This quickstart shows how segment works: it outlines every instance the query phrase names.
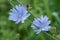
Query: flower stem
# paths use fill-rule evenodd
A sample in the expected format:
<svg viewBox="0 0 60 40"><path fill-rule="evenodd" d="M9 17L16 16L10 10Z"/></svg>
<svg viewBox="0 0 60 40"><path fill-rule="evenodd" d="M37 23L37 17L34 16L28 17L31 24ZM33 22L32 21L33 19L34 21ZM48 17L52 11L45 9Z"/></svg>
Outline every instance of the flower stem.
<svg viewBox="0 0 60 40"><path fill-rule="evenodd" d="M43 32L52 38L56 40L60 40L60 39L59 39L55 37L54 37L48 33L47 32Z"/></svg>
<svg viewBox="0 0 60 40"><path fill-rule="evenodd" d="M48 5L48 0L43 0L44 5L45 9L45 11L50 19L51 19L52 16Z"/></svg>
<svg viewBox="0 0 60 40"><path fill-rule="evenodd" d="M32 16L33 14L33 17L37 18L32 12L28 10L28 11Z"/></svg>
<svg viewBox="0 0 60 40"><path fill-rule="evenodd" d="M17 0L18 3L22 5L22 1L21 3L20 0Z"/></svg>
<svg viewBox="0 0 60 40"><path fill-rule="evenodd" d="M14 5L11 1L13 0L8 0L8 1L11 5L12 6L14 7Z"/></svg>
<svg viewBox="0 0 60 40"><path fill-rule="evenodd" d="M57 35L56 31L56 27L52 27L50 30L50 32L51 32L53 37L55 37L53 40L56 40L56 34Z"/></svg>
<svg viewBox="0 0 60 40"><path fill-rule="evenodd" d="M41 33L41 40L46 40L45 35L44 37L44 33Z"/></svg>

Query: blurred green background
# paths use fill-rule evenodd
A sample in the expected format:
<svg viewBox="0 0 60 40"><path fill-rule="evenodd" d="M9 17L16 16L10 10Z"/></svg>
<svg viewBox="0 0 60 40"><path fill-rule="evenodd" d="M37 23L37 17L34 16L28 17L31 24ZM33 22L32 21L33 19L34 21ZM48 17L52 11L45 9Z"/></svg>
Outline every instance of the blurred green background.
<svg viewBox="0 0 60 40"><path fill-rule="evenodd" d="M33 31L31 27L31 23L27 21L29 20L28 19L32 22L34 18L34 17L38 17L42 15L47 15L51 21L51 24L52 28L51 32L46 32L49 33L51 35L60 39L60 0L17 0L19 1L15 0L8 0L10 1L6 0L0 0L0 40L56 40L58 39L54 39L48 36L48 35L41 32L39 35L36 35L34 31ZM20 3L24 5L25 5L26 8L28 4L29 7L28 8L29 12L30 10L32 15L26 20L24 24L18 23L20 24L15 24L15 22L8 20L10 9L13 8L12 4L17 5Z"/></svg>

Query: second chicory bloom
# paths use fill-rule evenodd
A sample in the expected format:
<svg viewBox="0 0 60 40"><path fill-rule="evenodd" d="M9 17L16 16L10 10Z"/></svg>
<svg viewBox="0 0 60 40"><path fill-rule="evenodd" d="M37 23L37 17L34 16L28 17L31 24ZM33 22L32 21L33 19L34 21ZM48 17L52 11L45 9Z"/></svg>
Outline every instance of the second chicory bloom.
<svg viewBox="0 0 60 40"><path fill-rule="evenodd" d="M27 10L24 6L18 5L14 8L12 8L10 13L9 20L15 21L17 23L21 22L24 23L24 21L31 15L27 13L29 12Z"/></svg>
<svg viewBox="0 0 60 40"><path fill-rule="evenodd" d="M50 21L49 21L47 16L42 16L39 18L35 18L31 27L32 27L32 28L36 33L37 34L38 34L42 31L48 31L50 27L51 29L51 26L49 26L50 23Z"/></svg>

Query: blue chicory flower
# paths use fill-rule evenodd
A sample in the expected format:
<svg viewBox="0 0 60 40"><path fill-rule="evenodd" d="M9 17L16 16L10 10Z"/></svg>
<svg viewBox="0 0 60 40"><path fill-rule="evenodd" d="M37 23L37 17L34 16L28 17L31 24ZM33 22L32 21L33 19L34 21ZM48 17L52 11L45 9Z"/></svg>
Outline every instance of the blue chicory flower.
<svg viewBox="0 0 60 40"><path fill-rule="evenodd" d="M52 27L50 26L49 25L51 21L47 19L49 18L47 16L43 16L43 15L39 18L34 18L34 20L32 26L31 25L32 29L37 33L35 34L39 34L41 31L47 31Z"/></svg>
<svg viewBox="0 0 60 40"><path fill-rule="evenodd" d="M22 5L23 6L19 5L16 5L16 7L11 9L10 16L9 15L9 20L15 21L16 23L16 24L20 22L24 23L24 21L31 15L29 14L28 13L28 12L26 8Z"/></svg>

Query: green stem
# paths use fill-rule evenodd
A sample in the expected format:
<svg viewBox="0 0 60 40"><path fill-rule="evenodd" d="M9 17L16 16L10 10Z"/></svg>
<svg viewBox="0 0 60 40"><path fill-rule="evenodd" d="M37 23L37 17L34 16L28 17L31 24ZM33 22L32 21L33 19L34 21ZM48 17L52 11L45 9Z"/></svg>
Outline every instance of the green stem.
<svg viewBox="0 0 60 40"><path fill-rule="evenodd" d="M22 5L22 4L23 3L18 0L17 1L18 3Z"/></svg>
<svg viewBox="0 0 60 40"><path fill-rule="evenodd" d="M11 1L13 0L8 0L8 1L11 5L12 6L14 7L14 5Z"/></svg>
<svg viewBox="0 0 60 40"><path fill-rule="evenodd" d="M46 12L49 18L51 19L52 16L48 5L48 0L43 0L44 5L45 9Z"/></svg>
<svg viewBox="0 0 60 40"><path fill-rule="evenodd" d="M46 40L45 35L44 37L44 33L41 33L41 40Z"/></svg>
<svg viewBox="0 0 60 40"><path fill-rule="evenodd" d="M51 32L53 37L56 37L52 40L56 40L57 33L56 32L56 27L52 27L50 30L50 32Z"/></svg>
<svg viewBox="0 0 60 40"><path fill-rule="evenodd" d="M46 32L43 32L46 34L50 37L57 40L60 40L60 39L54 37Z"/></svg>
<svg viewBox="0 0 60 40"><path fill-rule="evenodd" d="M33 0L34 9L36 9L36 2L37 1Z"/></svg>
<svg viewBox="0 0 60 40"><path fill-rule="evenodd" d="M8 0L12 7L13 6L14 8L15 5L11 2L14 0ZM21 5L23 4L18 0L16 1Z"/></svg>

